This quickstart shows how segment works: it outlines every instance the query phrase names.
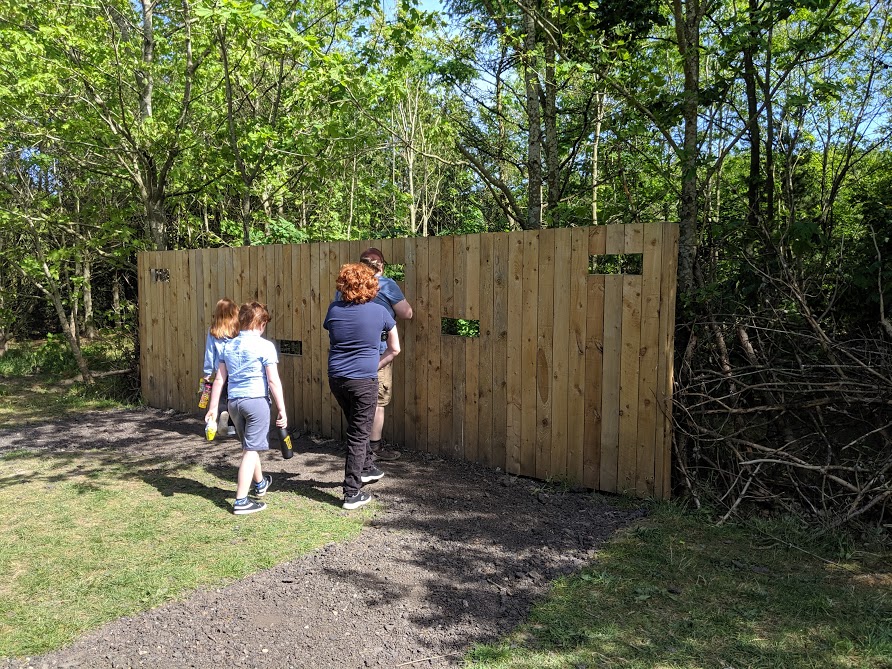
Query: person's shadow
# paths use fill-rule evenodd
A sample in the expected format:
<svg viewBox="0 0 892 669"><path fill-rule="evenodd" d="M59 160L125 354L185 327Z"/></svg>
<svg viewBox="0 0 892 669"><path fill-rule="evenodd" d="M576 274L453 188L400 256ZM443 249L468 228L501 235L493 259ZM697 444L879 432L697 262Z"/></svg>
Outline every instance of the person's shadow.
<svg viewBox="0 0 892 669"><path fill-rule="evenodd" d="M193 479L170 475L162 472L156 473L144 472L137 477L156 488L162 496L171 497L177 494L187 494L205 498L224 511L231 511L231 504L226 500L233 496L234 491L230 488L206 485ZM341 487L341 482L321 481L310 479L301 479L299 473L274 473L272 492L288 492L299 495L317 502L340 507L341 499L325 493L321 489ZM232 478L233 469L229 467L211 466L204 469L220 479Z"/></svg>

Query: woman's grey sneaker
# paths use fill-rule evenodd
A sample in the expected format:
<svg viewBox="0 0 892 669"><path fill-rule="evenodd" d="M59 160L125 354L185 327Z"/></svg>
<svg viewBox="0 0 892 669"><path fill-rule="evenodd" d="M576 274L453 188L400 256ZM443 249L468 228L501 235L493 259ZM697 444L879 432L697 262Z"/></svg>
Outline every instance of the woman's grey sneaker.
<svg viewBox="0 0 892 669"><path fill-rule="evenodd" d="M374 453L376 459L383 461L393 461L397 460L401 457L401 453L398 451L383 447Z"/></svg>
<svg viewBox="0 0 892 669"><path fill-rule="evenodd" d="M353 496L344 495L343 508L350 510L355 509L368 503L372 500L372 496L369 494L361 491Z"/></svg>
<svg viewBox="0 0 892 669"><path fill-rule="evenodd" d="M233 513L239 515L248 514L261 511L266 508L266 504L261 502L256 502L252 500L246 500L242 501L236 501L233 506Z"/></svg>
<svg viewBox="0 0 892 669"><path fill-rule="evenodd" d="M384 472L377 467L373 466L371 469L366 471L361 474L361 481L364 483L368 483L372 482L377 481L384 476Z"/></svg>
<svg viewBox="0 0 892 669"><path fill-rule="evenodd" d="M255 482L252 487L252 494L257 497L263 497L271 485L272 478L270 474L265 474L261 482Z"/></svg>

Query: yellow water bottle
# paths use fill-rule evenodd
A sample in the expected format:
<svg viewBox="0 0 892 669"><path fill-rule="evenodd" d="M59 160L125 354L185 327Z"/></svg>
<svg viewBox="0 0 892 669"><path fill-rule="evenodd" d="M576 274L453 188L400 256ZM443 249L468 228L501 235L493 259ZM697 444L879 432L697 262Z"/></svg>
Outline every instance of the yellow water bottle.
<svg viewBox="0 0 892 669"><path fill-rule="evenodd" d="M215 437L217 429L217 424L214 419L210 419L206 424L205 434L208 441L213 441Z"/></svg>
<svg viewBox="0 0 892 669"><path fill-rule="evenodd" d="M202 409L207 408L212 388L212 382L208 379L203 377L200 381L200 397L198 406Z"/></svg>

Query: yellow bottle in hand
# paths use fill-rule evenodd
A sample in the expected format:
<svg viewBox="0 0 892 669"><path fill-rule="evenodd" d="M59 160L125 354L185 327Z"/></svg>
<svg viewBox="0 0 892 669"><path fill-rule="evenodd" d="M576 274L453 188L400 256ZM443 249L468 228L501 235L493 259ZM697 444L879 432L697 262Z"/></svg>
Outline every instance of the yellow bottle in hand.
<svg viewBox="0 0 892 669"><path fill-rule="evenodd" d="M206 409L208 405L213 383L208 379L203 377L200 381L200 391L199 408Z"/></svg>
<svg viewBox="0 0 892 669"><path fill-rule="evenodd" d="M215 437L217 429L217 424L215 420L211 418L206 424L206 430L205 430L207 441L213 441Z"/></svg>

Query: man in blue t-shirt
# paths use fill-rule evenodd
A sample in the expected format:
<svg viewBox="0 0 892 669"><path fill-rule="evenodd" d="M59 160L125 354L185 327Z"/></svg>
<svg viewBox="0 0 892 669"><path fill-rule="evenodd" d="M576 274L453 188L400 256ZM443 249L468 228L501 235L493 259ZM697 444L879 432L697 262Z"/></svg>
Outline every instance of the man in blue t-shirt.
<svg viewBox="0 0 892 669"><path fill-rule="evenodd" d="M383 275L385 260L382 253L379 249L373 247L364 251L360 256L360 261L374 269L379 283L379 292L373 301L385 307L392 316L399 319L410 320L413 316L413 310L395 281ZM379 380L378 401L370 437L370 447L378 460L396 460L401 456L398 451L383 448L382 437L386 406L390 403L392 396L393 367L391 362L379 370ZM386 342L382 340L379 351L383 354L386 349Z"/></svg>

